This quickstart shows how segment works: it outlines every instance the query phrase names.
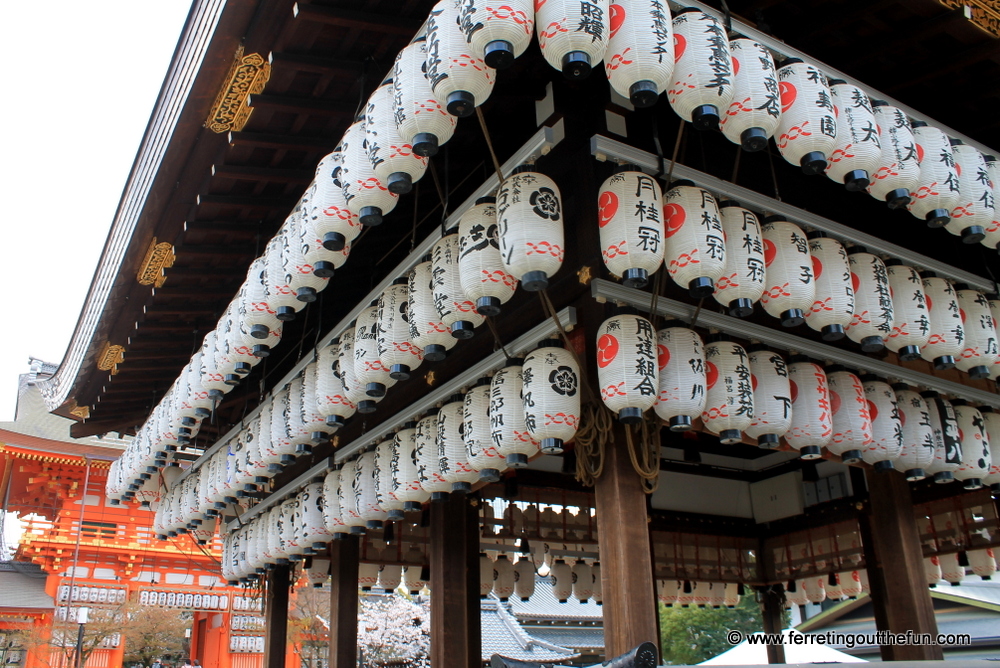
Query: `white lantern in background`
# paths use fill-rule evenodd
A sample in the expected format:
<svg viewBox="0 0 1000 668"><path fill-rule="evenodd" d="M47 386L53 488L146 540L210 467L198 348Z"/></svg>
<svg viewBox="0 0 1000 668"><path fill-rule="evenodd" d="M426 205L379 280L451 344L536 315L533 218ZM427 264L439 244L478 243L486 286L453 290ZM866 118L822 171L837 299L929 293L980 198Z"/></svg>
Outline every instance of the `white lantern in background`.
<svg viewBox="0 0 1000 668"><path fill-rule="evenodd" d="M340 504L340 477L342 472L338 469L328 471L324 479L322 492L323 496L323 505L324 523L327 530L334 539L350 532L349 527L344 523L342 510Z"/></svg>
<svg viewBox="0 0 1000 668"><path fill-rule="evenodd" d="M432 413L419 421L416 428L415 441L415 454L420 485L426 493L430 493L432 501L442 501L447 499L452 489L452 484L445 479L440 465L444 450L438 440L438 416L436 408Z"/></svg>
<svg viewBox="0 0 1000 668"><path fill-rule="evenodd" d="M444 359L447 351L453 347L458 340L450 334L449 328L442 323L435 304L432 284L432 267L431 256L427 255L414 267L408 278L408 302L410 337L411 342L422 350L424 358L429 361L439 361Z"/></svg>
<svg viewBox="0 0 1000 668"><path fill-rule="evenodd" d="M500 250L505 270L518 279L527 291L538 291L547 287L549 278L557 272L562 265L565 253L564 244L563 215L560 191L554 181L543 174L533 171L533 166L525 165L516 169L514 174L503 181L497 194L497 218ZM584 0L584 6L590 1Z"/></svg>
<svg viewBox="0 0 1000 668"><path fill-rule="evenodd" d="M494 576L494 571L493 560L485 553L480 553L479 560L479 590L480 598L484 599L488 597L493 588Z"/></svg>
<svg viewBox="0 0 1000 668"><path fill-rule="evenodd" d="M495 316L500 314L500 306L512 297L517 287L517 279L505 271L499 248L498 227L496 223L495 197L482 197L477 200L475 205L462 215L459 226L458 270L461 290L475 305L475 312L483 316Z"/></svg>
<svg viewBox="0 0 1000 668"><path fill-rule="evenodd" d="M805 174L819 174L825 170L830 156L836 148L837 124L832 99L825 75L814 66L806 63L797 58L789 58L784 61L778 71L781 112L775 143L783 157L790 163L801 167Z"/></svg>
<svg viewBox="0 0 1000 668"><path fill-rule="evenodd" d="M572 354L562 346L562 342L556 339L549 339L541 341L538 347L525 358L522 372L523 376L522 403L524 410L526 430L539 443L541 452L545 454L557 454L562 452L564 443L574 437L579 426L581 406L580 387L580 371Z"/></svg>
<svg viewBox="0 0 1000 668"><path fill-rule="evenodd" d="M701 415L703 423L710 432L717 434L722 444L734 444L742 441L742 431L750 426L754 413L753 390L747 352L741 345L725 340L724 335L713 335L712 340L705 348L706 384L706 405Z"/></svg>
<svg viewBox="0 0 1000 668"><path fill-rule="evenodd" d="M641 0L634 3L617 1L610 4L610 33L607 46L605 69L612 88L639 109L653 106L661 93L667 90L671 85L674 66L674 40L668 3L663 0Z"/></svg>
<svg viewBox="0 0 1000 668"><path fill-rule="evenodd" d="M960 197L959 202L952 210L945 228L953 234L961 236L963 243L971 244L985 240L986 229L997 217L994 200L993 187L984 157L976 148L965 144L959 139L951 139L952 151L958 176Z"/></svg>
<svg viewBox="0 0 1000 668"><path fill-rule="evenodd" d="M791 606L800 606L808 604L809 600L806 594L804 583L802 580L788 582L786 589L786 599Z"/></svg>
<svg viewBox="0 0 1000 668"><path fill-rule="evenodd" d="M934 457L934 436L927 404L923 397L904 383L896 383L892 387L896 395L896 401L902 432L902 447L897 460L898 468L903 471L908 481L922 480L925 476L925 468L931 465Z"/></svg>
<svg viewBox="0 0 1000 668"><path fill-rule="evenodd" d="M403 567L402 580L404 586L411 595L416 595L424 588L426 584L421 578L422 565L409 565Z"/></svg>
<svg viewBox="0 0 1000 668"><path fill-rule="evenodd" d="M805 311L806 323L811 329L820 332L824 341L835 341L844 337L845 328L850 326L853 317L855 304L855 293L847 253L840 241L828 237L822 232L812 232L808 234L810 254L812 259L815 286L815 299L809 310Z"/></svg>
<svg viewBox="0 0 1000 668"><path fill-rule="evenodd" d="M397 500L402 501L404 511L413 511L420 510L422 504L430 498L430 494L421 487L416 450L417 421L406 421L394 437L394 451L397 455L399 460L395 474L396 479L394 486Z"/></svg>
<svg viewBox="0 0 1000 668"><path fill-rule="evenodd" d="M340 146L323 158L317 166L314 189L310 195L306 215L317 237L327 250L344 252L351 242L359 235L363 228L356 215L350 211L343 193L343 184L340 179L344 156ZM336 267L321 267L332 270Z"/></svg>
<svg viewBox="0 0 1000 668"><path fill-rule="evenodd" d="M514 571L515 581L514 585L515 595L519 597L521 601L528 601L534 592L535 578L535 568L531 560L522 556L514 565Z"/></svg>
<svg viewBox="0 0 1000 668"><path fill-rule="evenodd" d="M781 355L769 349L765 344L756 343L749 346L749 364L754 392L754 415L749 427L744 430L747 435L757 440L759 448L777 448L780 437L786 434L791 425L791 392L787 365Z"/></svg>
<svg viewBox="0 0 1000 668"><path fill-rule="evenodd" d="M721 304L728 307L729 314L735 317L747 317L753 313L753 304L759 300L763 294L765 281L764 268L764 255L762 233L759 221L756 215L730 199L719 203L724 239L732 239L733 243L727 244L725 268L721 277L716 281L714 295L715 299Z"/></svg>
<svg viewBox="0 0 1000 668"><path fill-rule="evenodd" d="M357 319L354 338L354 375L358 388L363 390L367 396L374 398L384 397L387 389L397 382L389 375L389 369L384 366L379 358L377 341L378 329L378 307L376 302L360 312Z"/></svg>
<svg viewBox="0 0 1000 668"><path fill-rule="evenodd" d="M876 471L886 471L895 469L893 462L899 458L903 444L903 433L896 395L891 386L878 376L869 374L861 376L871 424L873 441L863 452L864 461L874 467Z"/></svg>
<svg viewBox="0 0 1000 668"><path fill-rule="evenodd" d="M934 459L925 469L926 475L932 475L935 483L944 484L954 480L954 473L961 465L963 457L961 439L955 411L951 402L934 391L927 391L920 393L928 405L928 413L934 439Z"/></svg>
<svg viewBox="0 0 1000 668"><path fill-rule="evenodd" d="M475 57L482 58L487 66L496 69L504 69L510 66L514 59L522 55L530 43L534 28L534 10L531 0L506 0L503 5L491 7L483 0L464 0L458 9L459 13L458 24Z"/></svg>
<svg viewBox="0 0 1000 668"><path fill-rule="evenodd" d="M260 357L267 356L271 345L268 340L277 332L280 338L281 321L268 304L267 271L266 255L256 259L251 263L245 283L246 291L240 291L243 298L240 309L241 321L241 331L246 331L254 341L245 341L246 345L263 344L261 348L253 348L253 354Z"/></svg>
<svg viewBox="0 0 1000 668"><path fill-rule="evenodd" d="M667 98L672 108L683 120L692 122L698 130L714 129L719 127L721 115L727 111L733 101L733 63L725 27L718 19L695 8L686 8L677 13L672 21L675 60L671 86L667 91Z"/></svg>
<svg viewBox="0 0 1000 668"><path fill-rule="evenodd" d="M310 550L321 550L333 537L333 533L327 529L324 511L324 478L317 478L301 489L298 496L301 522L298 542Z"/></svg>
<svg viewBox="0 0 1000 668"><path fill-rule="evenodd" d="M829 81L837 127L835 150L828 156L826 174L833 181L844 184L849 192L866 191L871 181L871 177L881 166L882 150L879 131L868 96L861 88L836 78Z"/></svg>
<svg viewBox="0 0 1000 668"><path fill-rule="evenodd" d="M930 325L928 341L921 349L921 357L934 364L935 369L940 370L950 369L954 366L957 358L961 356L965 340L965 335L961 312L953 286L947 279L941 278L930 272L921 272Z"/></svg>
<svg viewBox="0 0 1000 668"><path fill-rule="evenodd" d="M546 0L542 2L535 1L535 28L543 57L554 68L561 71L567 79L574 80L586 78L592 70L605 56L609 35L612 29L609 0Z"/></svg>
<svg viewBox="0 0 1000 668"><path fill-rule="evenodd" d="M997 565L995 557L996 548L982 548L984 549L967 550L967 557L971 568L974 574L979 576L985 580L990 579L997 571Z"/></svg>
<svg viewBox="0 0 1000 668"><path fill-rule="evenodd" d="M699 335L680 321L667 321L657 335L657 361L659 369L659 390L654 407L657 415L668 424L670 431L686 431L691 429L694 418L699 416L706 406L706 375L703 343Z"/></svg>
<svg viewBox="0 0 1000 668"><path fill-rule="evenodd" d="M496 482L500 477L500 473L508 468L505 458L500 452L492 438L489 410L492 379L484 376L467 392L464 399L462 436L464 441L469 464L475 470L479 472L479 480L489 482Z"/></svg>
<svg viewBox="0 0 1000 668"><path fill-rule="evenodd" d="M560 603L566 603L572 594L573 590L573 580L571 567L562 559L557 559L552 565L550 572L550 576L552 583L552 590L553 594Z"/></svg>
<svg viewBox="0 0 1000 668"><path fill-rule="evenodd" d="M830 452L841 457L845 464L854 464L861 461L863 451L872 445L873 439L871 419L863 385L855 374L838 365L825 368L832 421L832 433L827 447Z"/></svg>
<svg viewBox="0 0 1000 668"><path fill-rule="evenodd" d="M434 245L432 251L431 283L434 303L441 321L450 331L452 336L459 339L468 339L474 336L474 328L484 323L484 317L477 312L475 303L467 297L462 288L459 263L460 239L457 228L451 228Z"/></svg>
<svg viewBox="0 0 1000 668"><path fill-rule="evenodd" d="M826 596L828 600L839 601L843 598L840 574L835 573L831 573L828 578L826 585Z"/></svg>
<svg viewBox="0 0 1000 668"><path fill-rule="evenodd" d="M375 451L375 466L377 474L377 487L380 508L388 513L386 519L391 521L404 519L404 501L396 495L402 483L399 474L400 455L399 442L395 439L380 442Z"/></svg>
<svg viewBox="0 0 1000 668"><path fill-rule="evenodd" d="M910 202L910 192L917 188L920 174L920 163L916 147L916 141L908 118L901 110L880 100L872 100L873 114L880 134L881 156L878 169L870 174L871 180L867 192L880 201L885 201L892 210L905 207Z"/></svg>
<svg viewBox="0 0 1000 668"><path fill-rule="evenodd" d="M385 185L390 192L397 194L406 194L412 190L412 184L420 180L426 171L428 163L427 158L414 153L412 145L403 140L396 127L394 89L391 78L374 91L368 101L366 112L365 137L365 148L372 165L376 178Z"/></svg>
<svg viewBox="0 0 1000 668"><path fill-rule="evenodd" d="M821 458L821 448L830 443L833 433L833 429L829 388L826 375L822 368L804 356L796 355L789 359L788 371L792 403L791 426L785 436L787 444L800 452L800 457L807 460Z"/></svg>
<svg viewBox="0 0 1000 668"><path fill-rule="evenodd" d="M525 425L525 417L521 397L523 386L523 358L510 358L504 366L494 374L490 388L490 404L489 411L491 427L491 438L500 455L504 457L507 465L513 468L524 468L528 464L528 459L538 453L539 447Z"/></svg>
<svg viewBox="0 0 1000 668"><path fill-rule="evenodd" d="M940 560L937 554L924 558L924 568L925 580L929 586L935 586L942 578L942 573Z"/></svg>
<svg viewBox="0 0 1000 668"><path fill-rule="evenodd" d="M217 342L217 331L213 330L206 335L203 342L202 349L201 385L207 392L213 403L213 411L224 395L232 391L234 385L225 382L225 375L219 367L216 354ZM176 437L172 441L176 444Z"/></svg>
<svg viewBox="0 0 1000 668"><path fill-rule="evenodd" d="M369 591L377 585L379 572L379 563L360 562L358 572L359 572L358 581L361 591L365 592Z"/></svg>
<svg viewBox="0 0 1000 668"><path fill-rule="evenodd" d="M800 581L804 589L807 598L810 603L817 604L822 603L826 598L826 577L816 575Z"/></svg>
<svg viewBox="0 0 1000 668"><path fill-rule="evenodd" d="M956 416L961 444L961 462L954 474L954 479L963 481L965 489L979 489L982 485L982 479L989 474L991 466L991 450L985 420L980 412L963 400L953 399L952 403Z"/></svg>
<svg viewBox="0 0 1000 668"><path fill-rule="evenodd" d="M752 39L740 38L731 41L729 45L733 64L733 100L721 117L721 127L724 134L731 142L741 145L744 150L751 152L765 150L768 138L774 135L778 128L781 112L781 96L774 62L768 48Z"/></svg>
<svg viewBox="0 0 1000 668"><path fill-rule="evenodd" d="M988 406L978 407L984 420L987 438L990 445L991 461L989 473L983 479L983 484L991 487L994 492L1000 491L1000 413L995 412L995 408Z"/></svg>
<svg viewBox="0 0 1000 668"><path fill-rule="evenodd" d="M339 343L335 342L320 349L318 353L317 364L316 400L317 411L325 415L326 425L332 429L337 429L343 426L346 420L352 416L357 410L356 406L348 397L341 374L338 369Z"/></svg>
<svg viewBox="0 0 1000 668"><path fill-rule="evenodd" d="M458 393L448 398L438 413L437 418L438 433L437 438L444 479L452 485L450 491L464 493L471 492L471 484L479 481L479 472L471 465L462 432L464 419L464 394Z"/></svg>
<svg viewBox="0 0 1000 668"><path fill-rule="evenodd" d="M380 363L389 373L390 378L397 380L408 380L413 369L418 368L423 359L423 351L410 340L409 304L408 278L396 278L392 284L383 290L377 305L376 349Z"/></svg>
<svg viewBox="0 0 1000 668"><path fill-rule="evenodd" d="M947 554L941 554L937 555L940 563L942 578L954 586L960 584L965 577L965 568L960 563L958 553L949 553Z"/></svg>
<svg viewBox="0 0 1000 668"><path fill-rule="evenodd" d="M910 201L907 210L916 217L927 222L929 227L941 227L949 222L952 210L960 203L959 180L949 139L940 129L928 125L922 121L913 121L912 126L920 168L920 172L916 187L909 193Z"/></svg>
<svg viewBox="0 0 1000 668"><path fill-rule="evenodd" d="M851 275L855 293L855 307L851 324L847 329L848 337L859 344L863 352L879 352L884 346L884 341L892 332L894 321L894 311L890 291L886 266L879 257L865 251L864 247L856 246L848 250Z"/></svg>
<svg viewBox="0 0 1000 668"><path fill-rule="evenodd" d="M694 298L698 299L710 296L714 292L715 282L722 277L726 268L726 247L721 218L717 204L712 194L688 181L675 181L663 197L665 239L664 261L671 277Z"/></svg>
<svg viewBox="0 0 1000 668"><path fill-rule="evenodd" d="M598 330L597 349L598 380L601 397L606 406L625 424L638 424L642 422L644 412L654 405L659 391L659 371L656 335L649 320L638 315L625 314L608 318Z"/></svg>
<svg viewBox="0 0 1000 668"><path fill-rule="evenodd" d="M493 593L501 602L505 602L514 594L515 584L515 566L508 558L506 554L500 554L493 564L494 578L492 588Z"/></svg>
<svg viewBox="0 0 1000 668"><path fill-rule="evenodd" d="M593 594L593 576L591 566L582 560L577 560L573 566L571 571L573 596L581 603L587 602Z"/></svg>
<svg viewBox="0 0 1000 668"><path fill-rule="evenodd" d="M397 564L383 564L379 566L378 580L376 586L381 589L387 594L394 592L399 587L402 577L402 567Z"/></svg>
<svg viewBox="0 0 1000 668"><path fill-rule="evenodd" d="M997 204L997 198L1000 197L1000 164L994 155L984 155L984 159L989 180L992 185L992 201L994 205L995 217L984 229L985 235L980 243L988 248L1000 250L1000 205Z"/></svg>
<svg viewBox="0 0 1000 668"><path fill-rule="evenodd" d="M458 119L448 113L435 98L430 83L423 73L427 56L427 44L425 36L420 36L398 53L394 64L393 75L393 89L395 105L395 119L400 137L411 146L417 156L430 157L436 155L440 146L444 145L453 136Z"/></svg>
<svg viewBox="0 0 1000 668"><path fill-rule="evenodd" d="M762 230L764 243L765 273L765 289L760 301L768 314L779 319L783 327L796 327L804 322L806 312L815 302L816 288L813 263L806 234L796 225L785 220L779 216L771 216L765 219Z"/></svg>
<svg viewBox="0 0 1000 668"><path fill-rule="evenodd" d="M328 204L327 192L336 192L343 201L342 188L331 179L322 188L314 183L307 192L308 200L303 202L299 228L299 242L301 250L302 262L318 279L328 279L334 276L336 270L343 266L349 255L351 246L339 230L344 230L356 236L356 232L350 227L351 222L358 230L362 227L357 221L357 217L350 213L345 204L342 210L336 205ZM341 221L340 217L347 217L347 222Z"/></svg>
<svg viewBox="0 0 1000 668"><path fill-rule="evenodd" d="M920 358L920 348L927 344L930 331L929 312L921 279L917 271L895 259L886 260L887 276L890 295L893 305L893 327L885 341L885 346L897 354L902 361L911 361Z"/></svg>
<svg viewBox="0 0 1000 668"><path fill-rule="evenodd" d="M358 460L351 460L343 465L340 471L338 493L338 499L342 521L348 528L351 534L359 535L364 533L365 522L360 516L357 508L355 492L355 483L359 482Z"/></svg>
<svg viewBox="0 0 1000 668"><path fill-rule="evenodd" d="M990 308L990 304L985 295L975 290L969 289L965 286L955 286L965 338L962 350L955 363L956 368L969 374L971 378L978 379L988 378L998 358L997 330Z"/></svg>
<svg viewBox="0 0 1000 668"><path fill-rule="evenodd" d="M732 583L726 583L725 586L724 600L723 605L728 608L734 608L738 606L741 598L742 584Z"/></svg>
<svg viewBox="0 0 1000 668"><path fill-rule="evenodd" d="M343 186L343 193L348 209L357 216L360 223L365 226L375 226L383 223L383 218L395 208L399 195L390 191L376 176L365 147L365 120L363 115L346 130L341 145L344 158L338 177Z"/></svg>
<svg viewBox="0 0 1000 668"><path fill-rule="evenodd" d="M438 102L446 107L449 113L457 117L466 117L472 115L476 107L484 103L492 92L496 77L495 70L486 66L481 57L468 43L466 30L462 23L466 9L461 1L441 0L432 9L426 21L427 50L425 64L425 75Z"/></svg>
<svg viewBox="0 0 1000 668"><path fill-rule="evenodd" d="M267 292L266 300L269 311L273 312L278 320L285 322L294 320L296 313L304 308L306 302L298 299L291 285L292 267L288 264L289 256L287 248L292 241L290 237L290 225L286 222L277 233L268 243L263 254L265 261L265 270L263 274Z"/></svg>
<svg viewBox="0 0 1000 668"><path fill-rule="evenodd" d="M365 522L368 529L381 529L384 521L388 518L388 513L383 509L382 492L379 485L380 473L377 466L377 455L375 450L371 450L359 456L357 466L360 473L360 492L357 496L358 513Z"/></svg>
<svg viewBox="0 0 1000 668"><path fill-rule="evenodd" d="M657 271L663 263L664 239L662 192L656 180L630 165L625 165L615 174L603 182L598 200L600 239L604 263L612 274L622 277L623 284L627 287L642 288L648 284L649 276Z"/></svg>
<svg viewBox="0 0 1000 668"><path fill-rule="evenodd" d="M283 258L289 277L289 287L294 293L298 301L309 303L316 301L318 293L327 287L332 272L322 271L318 274L312 262L327 257L333 258L344 253L333 253L325 249L308 224L305 211L306 203L288 218L288 244L282 251L287 255ZM336 266L331 262L331 266Z"/></svg>

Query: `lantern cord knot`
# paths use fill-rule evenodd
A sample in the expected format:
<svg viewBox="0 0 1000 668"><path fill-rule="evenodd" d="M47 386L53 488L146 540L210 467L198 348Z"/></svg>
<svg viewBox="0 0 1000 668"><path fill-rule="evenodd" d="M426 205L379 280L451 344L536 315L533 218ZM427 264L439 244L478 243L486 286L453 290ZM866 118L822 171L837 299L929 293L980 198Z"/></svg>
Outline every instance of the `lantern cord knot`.
<svg viewBox="0 0 1000 668"><path fill-rule="evenodd" d="M645 416L638 428L639 434L639 444L635 443L633 432L634 427L630 425L625 425L625 431L629 456L634 469L641 478L643 488L646 494L650 494L655 491L658 485L659 473L659 456L660 450L659 427L658 418Z"/></svg>
<svg viewBox="0 0 1000 668"><path fill-rule="evenodd" d="M606 445L614 442L611 413L602 405L596 405L592 403L583 406L579 429L574 437L575 449L577 460L575 478L585 486L593 487L603 472L605 451Z"/></svg>

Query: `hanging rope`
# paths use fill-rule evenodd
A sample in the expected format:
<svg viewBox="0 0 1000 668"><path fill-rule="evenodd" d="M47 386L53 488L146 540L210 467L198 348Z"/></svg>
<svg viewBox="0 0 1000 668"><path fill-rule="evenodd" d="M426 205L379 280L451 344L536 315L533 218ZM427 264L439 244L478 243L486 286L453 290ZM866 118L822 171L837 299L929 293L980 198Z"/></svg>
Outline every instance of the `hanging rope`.
<svg viewBox="0 0 1000 668"><path fill-rule="evenodd" d="M775 199L781 202L781 198L778 186L777 174L774 165L773 154L769 145L767 150L770 168L775 195Z"/></svg>
<svg viewBox="0 0 1000 668"><path fill-rule="evenodd" d="M665 182L668 187L672 179L672 173L676 164L679 152L684 134L686 123L682 121L679 127L671 159L671 163L666 176Z"/></svg>
<svg viewBox="0 0 1000 668"><path fill-rule="evenodd" d="M614 443L611 414L605 409L593 404L588 404L582 408L580 426L574 438L576 457L576 480L587 487L593 487L603 472L607 445Z"/></svg>
<svg viewBox="0 0 1000 668"><path fill-rule="evenodd" d="M495 350L501 350L507 360L513 359L510 354L509 354L502 341L492 317L485 317L485 321L489 328L495 342Z"/></svg>
<svg viewBox="0 0 1000 668"><path fill-rule="evenodd" d="M636 427L626 426L625 430L628 450L631 462L634 469L641 478L644 491L649 494L657 489L659 476L659 456L660 448L658 419L645 417L637 428L639 432L639 444L635 442L633 431Z"/></svg>
<svg viewBox="0 0 1000 668"><path fill-rule="evenodd" d="M486 124L484 116L480 107L476 107L476 112L488 149L498 180L498 188L503 182L504 178L500 164L496 155L488 128Z"/></svg>

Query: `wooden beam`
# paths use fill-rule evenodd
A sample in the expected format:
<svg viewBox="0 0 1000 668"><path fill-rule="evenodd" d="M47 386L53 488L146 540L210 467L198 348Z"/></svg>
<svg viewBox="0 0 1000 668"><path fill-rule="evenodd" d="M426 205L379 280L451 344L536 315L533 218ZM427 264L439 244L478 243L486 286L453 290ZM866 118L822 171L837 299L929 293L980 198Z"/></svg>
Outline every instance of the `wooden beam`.
<svg viewBox="0 0 1000 668"><path fill-rule="evenodd" d="M356 30L369 30L385 35L397 35L407 37L413 37L421 25L422 21L402 17L347 10L310 4L306 5L295 3L293 10L293 16L304 20Z"/></svg>
<svg viewBox="0 0 1000 668"><path fill-rule="evenodd" d="M330 561L331 583L329 644L329 668L355 668L357 664L359 538L348 534L344 540L335 540L330 543Z"/></svg>
<svg viewBox="0 0 1000 668"><path fill-rule="evenodd" d="M230 132L228 137L230 145L285 150L300 150L316 152L323 151L330 152L336 145L340 138L311 137L280 135L265 133L237 132Z"/></svg>
<svg viewBox="0 0 1000 668"><path fill-rule="evenodd" d="M343 102L312 98L299 98L260 94L248 96L247 105L254 108L266 108L273 111L277 111L318 116L331 116L348 115L353 116L357 110L357 103Z"/></svg>
<svg viewBox="0 0 1000 668"><path fill-rule="evenodd" d="M231 298L235 295L233 290L218 289L214 286L182 287L166 286L159 288L154 288L152 294L154 298L166 300L171 299L184 299L186 300L197 299L201 300L221 298Z"/></svg>
<svg viewBox="0 0 1000 668"><path fill-rule="evenodd" d="M196 205L216 205L246 208L281 208L285 209L295 205L298 200L297 196L274 196L240 195L206 194L196 196Z"/></svg>
<svg viewBox="0 0 1000 668"><path fill-rule="evenodd" d="M211 172L213 177L250 181L261 181L287 183L309 183L314 176L314 170L272 168L268 167L228 165L212 165Z"/></svg>
<svg viewBox="0 0 1000 668"><path fill-rule="evenodd" d="M430 552L431 619L431 664L436 668L464 668L481 665L481 650L479 580L479 537L478 514L465 495L452 495L447 501L431 503Z"/></svg>
<svg viewBox="0 0 1000 668"><path fill-rule="evenodd" d="M265 624L265 637L264 660L263 668L284 668L287 645L287 631L290 578L290 565L278 565L266 575Z"/></svg>
<svg viewBox="0 0 1000 668"><path fill-rule="evenodd" d="M168 278L209 278L213 279L213 284L218 282L218 278L224 280L227 278L241 282L246 277L234 275L232 268L218 267L203 267L181 266L174 266L163 270Z"/></svg>
<svg viewBox="0 0 1000 668"><path fill-rule="evenodd" d="M91 420L76 423L70 426L70 437L75 438L83 438L111 432L127 431L142 424L148 416L148 411L138 412L120 415L110 419Z"/></svg>
<svg viewBox="0 0 1000 668"><path fill-rule="evenodd" d="M296 54L281 52L271 52L269 56L269 61L272 67L287 68L303 72L309 72L321 74L326 74L334 72L342 72L361 73L363 65L362 61L324 57L302 54Z"/></svg>
<svg viewBox="0 0 1000 668"><path fill-rule="evenodd" d="M760 601L764 634L779 634L783 631L784 605L784 587L780 584L761 587L757 590ZM767 644L766 649L769 664L782 664L786 663L784 645L775 645Z"/></svg>

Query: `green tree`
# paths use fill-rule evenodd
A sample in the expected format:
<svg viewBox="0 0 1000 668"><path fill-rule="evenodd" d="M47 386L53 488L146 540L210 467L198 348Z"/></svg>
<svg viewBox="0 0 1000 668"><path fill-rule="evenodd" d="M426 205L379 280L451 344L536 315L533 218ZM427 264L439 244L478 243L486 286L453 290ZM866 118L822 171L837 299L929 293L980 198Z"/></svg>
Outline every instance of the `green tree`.
<svg viewBox="0 0 1000 668"><path fill-rule="evenodd" d="M663 660L665 664L696 664L723 653L733 647L726 641L726 631L739 629L744 635L763 631L760 608L755 596L748 592L736 608L676 608L659 605L659 617Z"/></svg>

